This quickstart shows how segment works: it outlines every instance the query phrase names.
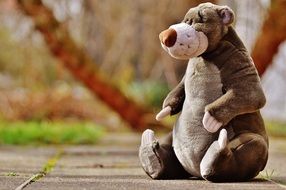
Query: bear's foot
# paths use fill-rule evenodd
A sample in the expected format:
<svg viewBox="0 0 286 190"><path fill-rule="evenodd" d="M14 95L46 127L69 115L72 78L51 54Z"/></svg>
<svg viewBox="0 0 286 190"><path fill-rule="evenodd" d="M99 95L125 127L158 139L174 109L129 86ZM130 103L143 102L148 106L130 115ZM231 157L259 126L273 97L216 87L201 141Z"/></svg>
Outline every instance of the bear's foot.
<svg viewBox="0 0 286 190"><path fill-rule="evenodd" d="M218 170L216 166L221 165L222 164L218 162L222 162L223 164L223 161L227 156L230 150L227 147L228 141L227 137L227 133L226 129L221 129L220 133L219 134L218 140L213 142L207 151L202 160L200 164L201 175L204 179L208 180L209 176L215 175L214 174L219 171L216 170Z"/></svg>
<svg viewBox="0 0 286 190"><path fill-rule="evenodd" d="M161 173L162 173L163 169L162 163L157 153L156 152L159 148L159 143L156 139L152 130L148 129L144 131L142 135L141 144L139 151L139 156L141 164L144 170L151 178L155 179L159 178Z"/></svg>
<svg viewBox="0 0 286 190"><path fill-rule="evenodd" d="M227 133L225 129L221 129L218 140L213 142L207 151L202 160L200 164L201 176L205 179L212 182L243 181L249 180L258 175L259 172L263 170L267 161L268 153L268 146L267 142L264 137L257 134L251 133L243 133L238 135L234 138L229 141L227 138Z"/></svg>

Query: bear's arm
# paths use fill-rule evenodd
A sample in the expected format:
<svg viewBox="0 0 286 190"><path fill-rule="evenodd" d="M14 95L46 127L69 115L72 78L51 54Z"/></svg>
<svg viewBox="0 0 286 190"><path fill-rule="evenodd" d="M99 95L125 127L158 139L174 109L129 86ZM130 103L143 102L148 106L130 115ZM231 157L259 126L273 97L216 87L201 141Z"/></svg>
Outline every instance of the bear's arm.
<svg viewBox="0 0 286 190"><path fill-rule="evenodd" d="M172 107L171 108L171 114L169 115L174 115L180 112L182 109L185 98L185 96L184 81L185 77L183 77L183 78L179 84L170 92L169 93L165 99L163 103L162 109L168 106Z"/></svg>
<svg viewBox="0 0 286 190"><path fill-rule="evenodd" d="M222 122L224 126L232 119L236 116L241 114L254 112L258 110L264 106L266 101L265 96L263 92L257 72L253 63L247 52L241 51L236 51L221 68L221 75L223 86L224 95L219 98L215 101L205 107L205 111L209 111L212 116L220 122Z"/></svg>

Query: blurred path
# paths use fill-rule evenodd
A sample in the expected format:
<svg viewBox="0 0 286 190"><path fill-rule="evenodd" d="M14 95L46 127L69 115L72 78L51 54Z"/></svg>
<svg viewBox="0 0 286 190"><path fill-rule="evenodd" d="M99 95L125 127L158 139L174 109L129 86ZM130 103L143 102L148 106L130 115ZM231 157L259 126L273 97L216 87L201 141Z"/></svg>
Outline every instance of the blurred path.
<svg viewBox="0 0 286 190"><path fill-rule="evenodd" d="M18 187L34 175L37 174L49 173L45 175L38 176L39 179L34 179L35 182L29 184L23 189L39 189L43 190L47 189L51 190L62 189L124 189L136 190L137 189L174 190L185 189L239 189L237 190L246 189L285 189L285 187L276 183L279 182L286 184L286 168L285 164L286 158L286 140L270 139L270 155L268 164L265 170L260 177L250 182L238 183L212 183L201 180L151 180L143 171L140 166L137 155L140 137L138 134L110 134L103 139L99 145L91 146L75 146L53 147L24 147L4 146L0 147L0 189L14 189ZM267 177L268 181L263 179Z"/></svg>

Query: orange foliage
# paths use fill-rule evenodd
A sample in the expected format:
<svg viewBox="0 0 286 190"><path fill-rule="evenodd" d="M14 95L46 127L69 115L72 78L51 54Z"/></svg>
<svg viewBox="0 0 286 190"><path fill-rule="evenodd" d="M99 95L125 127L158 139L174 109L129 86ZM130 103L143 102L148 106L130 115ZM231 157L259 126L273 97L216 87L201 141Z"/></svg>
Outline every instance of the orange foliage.
<svg viewBox="0 0 286 190"><path fill-rule="evenodd" d="M253 59L259 74L259 75L263 75L263 74L267 68L271 63L274 55L277 53L279 45L286 39L286 16L285 12L286 8L286 1L280 0L272 0L270 9L268 13L268 16L263 25L262 31L258 37L255 45L252 54Z"/></svg>

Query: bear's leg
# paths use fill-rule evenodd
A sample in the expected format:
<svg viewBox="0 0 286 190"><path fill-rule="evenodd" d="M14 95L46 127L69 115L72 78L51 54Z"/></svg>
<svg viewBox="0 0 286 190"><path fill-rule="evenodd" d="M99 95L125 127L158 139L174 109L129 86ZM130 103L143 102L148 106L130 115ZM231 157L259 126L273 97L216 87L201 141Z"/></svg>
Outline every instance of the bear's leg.
<svg viewBox="0 0 286 190"><path fill-rule="evenodd" d="M168 136L159 143L156 139L152 130L148 129L142 134L142 138L141 145L139 151L139 156L142 166L145 171L151 178L156 179L178 179L187 178L191 175L187 173L179 162L174 152L172 145L172 133L168 134Z"/></svg>
<svg viewBox="0 0 286 190"><path fill-rule="evenodd" d="M229 181L242 181L249 180L256 176L262 170L263 170L266 164L268 156L268 144L266 140L260 135L253 133L244 133L237 136L228 143L227 137L227 133L225 129L221 129L219 137L217 141L213 142L207 151L200 164L200 168L202 177L207 180L216 182Z"/></svg>

